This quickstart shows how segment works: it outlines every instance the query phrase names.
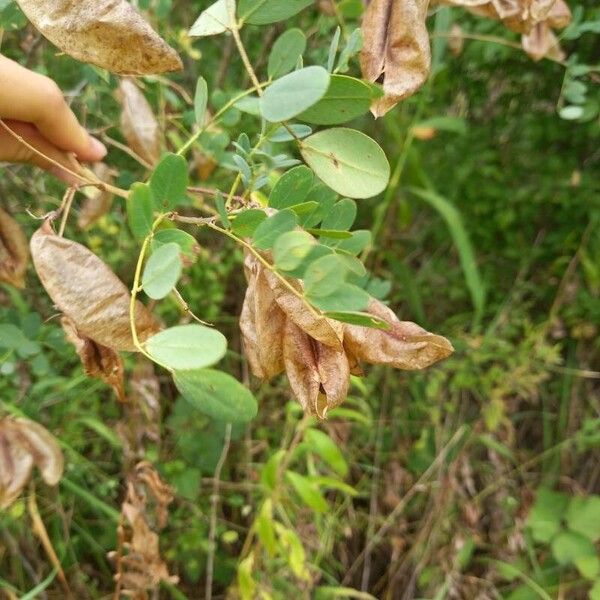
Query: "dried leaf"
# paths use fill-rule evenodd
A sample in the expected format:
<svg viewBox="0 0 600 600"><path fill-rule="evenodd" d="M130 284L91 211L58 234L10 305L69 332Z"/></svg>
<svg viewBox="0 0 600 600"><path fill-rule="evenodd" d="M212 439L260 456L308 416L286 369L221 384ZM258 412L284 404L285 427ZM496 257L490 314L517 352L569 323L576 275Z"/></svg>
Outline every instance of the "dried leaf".
<svg viewBox="0 0 600 600"><path fill-rule="evenodd" d="M538 23L529 34L522 35L522 46L525 52L535 61L539 61L545 57L560 61L565 59L565 55L560 47L559 40L550 28L547 23Z"/></svg>
<svg viewBox="0 0 600 600"><path fill-rule="evenodd" d="M43 35L64 52L81 61L91 63L115 73L129 75L141 75L154 74L178 70L183 67L177 52L164 41L126 0L17 0L20 7L32 23Z"/></svg>
<svg viewBox="0 0 600 600"><path fill-rule="evenodd" d="M362 27L364 42L361 58L361 66L364 77L373 83L383 77L384 97L375 101L371 110L376 117L383 116L401 100L413 94L426 81L430 69L431 57L428 34L425 22L429 0L371 0L365 12Z"/></svg>
<svg viewBox="0 0 600 600"><path fill-rule="evenodd" d="M124 368L122 359L115 350L99 344L78 332L74 322L69 317L62 317L61 322L67 338L74 345L83 365L85 374L89 377L99 378L113 388L120 402L126 402L124 386Z"/></svg>
<svg viewBox="0 0 600 600"><path fill-rule="evenodd" d="M397 368L409 370L423 369L448 356L453 352L453 348L449 341L444 337L432 334L412 322L401 322L391 310L378 300L372 299L366 311L386 321L391 327L386 330L369 328L351 325L344 325L344 345L347 352L366 362L376 364L386 364Z"/></svg>
<svg viewBox="0 0 600 600"><path fill-rule="evenodd" d="M24 288L25 284L25 275L29 259L29 252L27 239L20 226L10 215L0 208L0 282L8 283L18 288Z"/></svg>
<svg viewBox="0 0 600 600"><path fill-rule="evenodd" d="M47 221L32 237L30 244L34 265L41 281L49 295L60 310L74 322L78 331L98 344L120 351L137 351L131 335L129 314L130 292L106 264L84 246L54 234ZM135 308L136 327L140 341L144 341L159 330L159 325L153 316L143 304L138 301Z"/></svg>
<svg viewBox="0 0 600 600"><path fill-rule="evenodd" d="M23 418L12 418L8 417L0 420L0 508L5 509L17 498L29 480L33 466L37 466L45 482L49 485L56 485L62 476L64 465L63 457L58 442L45 428L34 422Z"/></svg>
<svg viewBox="0 0 600 600"><path fill-rule="evenodd" d="M286 372L292 389L305 412L316 415L323 420L326 416L328 411L342 403L347 395L349 384L350 369L348 359L344 351L337 350L314 340L288 319L286 324L284 338L284 357Z"/></svg>
<svg viewBox="0 0 600 600"><path fill-rule="evenodd" d="M111 192L103 190L97 187L88 187L83 190L86 198L80 210L78 220L78 226L82 229L86 230L96 223L99 219L110 211L114 196ZM92 169L95 176L101 181L111 184L114 179L114 173L112 169L104 163L97 163Z"/></svg>
<svg viewBox="0 0 600 600"><path fill-rule="evenodd" d="M145 97L132 79L128 78L120 81L118 97L122 107L121 116L121 126L123 134L129 146L134 152L151 165L155 165L160 160L162 142L160 128L152 109Z"/></svg>

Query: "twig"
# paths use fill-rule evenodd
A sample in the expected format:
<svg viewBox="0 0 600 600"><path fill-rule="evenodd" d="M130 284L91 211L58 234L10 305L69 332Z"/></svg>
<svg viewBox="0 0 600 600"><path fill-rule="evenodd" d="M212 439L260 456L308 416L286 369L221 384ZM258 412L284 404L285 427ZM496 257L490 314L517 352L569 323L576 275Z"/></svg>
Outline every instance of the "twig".
<svg viewBox="0 0 600 600"><path fill-rule="evenodd" d="M225 435L223 448L218 462L215 469L211 499L211 506L208 543L209 541L206 572L205 591L205 600L212 600L212 592L214 569L214 561L216 549L215 545L217 522L217 512L219 500L220 476L230 448L232 425L228 423L225 430Z"/></svg>
<svg viewBox="0 0 600 600"><path fill-rule="evenodd" d="M59 211L62 212L62 216L58 234L59 237L63 237L64 232L72 204L76 191L76 187L69 187L65 193L63 200L60 207Z"/></svg>
<svg viewBox="0 0 600 600"><path fill-rule="evenodd" d="M126 153L127 154L142 166L148 170L152 170L153 166L133 150L126 145L112 138L106 134L102 134L102 139L108 144Z"/></svg>

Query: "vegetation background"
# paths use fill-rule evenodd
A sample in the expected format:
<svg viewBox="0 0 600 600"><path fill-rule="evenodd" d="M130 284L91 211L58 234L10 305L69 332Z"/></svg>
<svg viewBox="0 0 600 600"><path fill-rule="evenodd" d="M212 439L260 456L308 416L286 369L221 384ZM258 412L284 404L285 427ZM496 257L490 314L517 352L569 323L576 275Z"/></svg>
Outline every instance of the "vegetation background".
<svg viewBox="0 0 600 600"><path fill-rule="evenodd" d="M581 77L572 74L575 65L597 65L600 54L600 9L594 0L569 2L577 18L561 39L569 57L567 66L546 60L535 63L513 44L519 39L497 23L450 8L437 8L429 21L433 35L433 74L425 86L381 120L365 117L356 125L383 145L392 166L392 182L383 196L359 202L359 225L376 236L366 262L377 277L378 290L400 316L452 339L456 355L422 374L376 367L353 385L350 399L321 425L302 416L285 381L262 386L251 380L240 353L238 319L245 287L239 251L223 239L202 235L200 259L186 272L186 297L196 314L217 325L231 341L226 368L253 387L259 399L259 416L246 429L233 429L229 445L225 427L191 412L161 372L138 374L148 394L160 382L160 410L150 404L146 414L128 414L104 384L86 377L32 268L23 292L0 284L0 323L17 324L27 342L20 351L0 346L0 410L40 421L61 440L67 461L66 474L58 489L36 486L37 507L76 598L112 597L114 566L107 554L116 548L125 461L131 460L123 433L132 420L144 424L145 456L176 491L160 540L161 555L175 579L161 583L148 598L225 598L546 599L599 598L600 476L600 139L598 65ZM231 42L224 37L191 42L185 33L208 1L140 0L138 4L185 59L185 73L144 79L144 91L162 124L167 149L180 147L190 122L190 98L199 74L207 79L214 109L245 84L246 74ZM57 80L90 130L122 142L115 77L56 54L10 1L0 0L1 52ZM9 598L65 598L59 579L32 527L26 495L0 515L0 593ZM324 1L300 13L292 23L243 30L244 41L256 69L263 70L273 40L287 26L297 25L308 35L310 64L323 64L336 26L345 40L357 25L359 3L343 0L332 17ZM0 170L0 201L30 235L39 225L27 212L40 215L56 208L63 191L61 184L24 166ZM103 257L129 285L138 247L128 231L122 202L116 199L110 212L86 232L70 222L68 233ZM145 170L113 144L108 159L122 188L144 177ZM584 86L589 116L570 121L558 115L574 80ZM207 156L197 155L191 176L215 187L227 186L229 175L207 176ZM222 127L225 144L245 130L247 115L233 110ZM468 36L461 51L448 49L448 33L457 23ZM301 497L291 481L297 471L320 483ZM272 480L273 457L282 451L291 476ZM162 303L163 316L175 321L181 316L177 304Z"/></svg>

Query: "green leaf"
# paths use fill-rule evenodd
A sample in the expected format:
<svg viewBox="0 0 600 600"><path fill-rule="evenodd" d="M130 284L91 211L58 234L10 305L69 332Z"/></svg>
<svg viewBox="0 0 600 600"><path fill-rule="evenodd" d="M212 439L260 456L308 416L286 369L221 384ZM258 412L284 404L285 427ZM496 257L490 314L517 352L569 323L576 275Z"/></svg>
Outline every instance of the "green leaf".
<svg viewBox="0 0 600 600"><path fill-rule="evenodd" d="M152 248L154 252L160 248L160 247L170 243L176 243L180 248L181 253L193 259L199 246L195 238L191 235L179 229L173 228L156 231L152 239Z"/></svg>
<svg viewBox="0 0 600 600"><path fill-rule="evenodd" d="M128 224L132 233L137 240L143 240L151 231L153 223L153 210L154 202L152 190L148 184L142 183L134 183L131 188L126 205Z"/></svg>
<svg viewBox="0 0 600 600"><path fill-rule="evenodd" d="M330 74L333 70L339 45L339 42L341 34L341 27L337 26L328 51L327 69Z"/></svg>
<svg viewBox="0 0 600 600"><path fill-rule="evenodd" d="M296 491L305 504L318 513L325 512L329 506L319 490L318 487L307 478L293 471L287 471L285 475L287 480Z"/></svg>
<svg viewBox="0 0 600 600"><path fill-rule="evenodd" d="M266 89L260 101L261 113L266 120L272 122L284 121L293 118L320 100L328 90L330 75L324 68L317 66L311 66L293 72L277 80Z"/></svg>
<svg viewBox="0 0 600 600"><path fill-rule="evenodd" d="M390 175L390 167L384 152L376 142L366 135L358 131L345 128L333 128L312 135L299 143L302 156L306 162L323 182L340 194L352 198L367 198L377 195L386 188Z"/></svg>
<svg viewBox="0 0 600 600"><path fill-rule="evenodd" d="M279 178L272 191L269 198L269 206L279 209L282 209L303 203L307 197L313 185L314 177L313 172L307 167L303 165L299 165L286 172Z"/></svg>
<svg viewBox="0 0 600 600"><path fill-rule="evenodd" d="M304 231L290 231L278 237L273 246L273 254L275 267L283 271L290 271L296 269L304 260L310 252L316 243L315 239L308 233Z"/></svg>
<svg viewBox="0 0 600 600"><path fill-rule="evenodd" d="M431 205L442 217L446 222L458 251L460 261L475 311L475 320L479 321L484 312L486 300L486 291L480 274L471 240L464 226L461 215L454 205L445 198L430 190L410 188L413 193Z"/></svg>
<svg viewBox="0 0 600 600"><path fill-rule="evenodd" d="M348 239L342 240L336 245L336 249L347 252L353 255L357 255L371 243L372 236L370 230L358 230L353 232L352 233L352 237Z"/></svg>
<svg viewBox="0 0 600 600"><path fill-rule="evenodd" d="M336 254L330 254L317 259L307 267L304 277L304 288L306 295L314 299L328 296L334 292L344 283L347 272L345 265Z"/></svg>
<svg viewBox="0 0 600 600"><path fill-rule="evenodd" d="M596 554L592 556L584 556L579 558L575 560L575 565L578 570L582 576L589 580L595 579L600 573L600 560Z"/></svg>
<svg viewBox="0 0 600 600"><path fill-rule="evenodd" d="M227 339L218 331L199 324L191 324L172 327L160 332L149 338L145 343L146 350L157 362L171 369L199 369L210 366L218 362L225 354L227 346Z"/></svg>
<svg viewBox="0 0 600 600"><path fill-rule="evenodd" d="M266 220L267 217L264 211L259 209L249 209L238 214L232 221L232 229L235 234L241 237L251 237L262 222Z"/></svg>
<svg viewBox="0 0 600 600"><path fill-rule="evenodd" d="M333 206L329 213L324 217L321 225L322 229L346 231L351 228L356 218L357 212L357 206L355 202L348 198L344 198Z"/></svg>
<svg viewBox="0 0 600 600"><path fill-rule="evenodd" d="M387 330L389 327L388 323L368 313L357 311L329 311L325 313L326 317L346 323L354 325Z"/></svg>
<svg viewBox="0 0 600 600"><path fill-rule="evenodd" d="M280 126L268 136L269 141L276 143L280 143L292 141L296 138L302 139L308 136L312 133L312 129L308 125L300 124L291 124L286 127Z"/></svg>
<svg viewBox="0 0 600 600"><path fill-rule="evenodd" d="M168 295L175 286L181 274L182 268L179 245L175 243L168 243L158 248L150 257L146 264L142 278L142 288L149 297L153 299L161 299Z"/></svg>
<svg viewBox="0 0 600 600"><path fill-rule="evenodd" d="M235 16L235 0L218 0L203 11L192 26L188 34L192 37L201 37L221 34L230 28L231 18Z"/></svg>
<svg viewBox="0 0 600 600"><path fill-rule="evenodd" d="M312 124L323 125L335 125L342 124L369 112L373 94L370 87L361 80L343 75L332 75L328 90L321 100L305 111L298 115L298 119Z"/></svg>
<svg viewBox="0 0 600 600"><path fill-rule="evenodd" d="M563 531L558 533L552 541L551 547L553 555L557 562L562 565L571 564L582 557L595 556L596 552L595 548L591 541L586 537L578 533L566 531Z"/></svg>
<svg viewBox="0 0 600 600"><path fill-rule="evenodd" d="M275 79L282 77L294 69L299 59L306 49L306 36L300 29L294 28L286 31L277 39L273 45L269 58L267 71L270 78Z"/></svg>
<svg viewBox="0 0 600 600"><path fill-rule="evenodd" d="M256 25L264 25L288 19L310 5L313 4L314 0L240 0L238 14L245 22Z"/></svg>
<svg viewBox="0 0 600 600"><path fill-rule="evenodd" d="M294 229L297 222L295 213L289 209L285 209L268 218L261 223L256 229L253 236L253 243L255 247L265 250L271 248L279 236Z"/></svg>
<svg viewBox="0 0 600 600"><path fill-rule="evenodd" d="M535 502L530 511L526 521L527 527L531 529L532 535L535 540L540 542L547 543L556 535L560 529L562 516L567 508L568 499L566 495L561 493L552 491L545 488L540 488L537 492Z"/></svg>
<svg viewBox="0 0 600 600"><path fill-rule="evenodd" d="M173 373L175 385L185 399L198 410L212 418L222 422L239 423L248 422L257 415L257 401L250 391L235 379L226 373L210 369L198 369L196 370L178 370Z"/></svg>
<svg viewBox="0 0 600 600"><path fill-rule="evenodd" d="M341 451L336 443L334 443L330 436L319 430L310 428L306 430L305 437L311 451L315 453L329 465L336 473L342 477L346 477L348 473L348 465Z"/></svg>
<svg viewBox="0 0 600 600"><path fill-rule="evenodd" d="M201 75L197 82L194 100L194 106L196 122L201 128L204 124L206 114L208 98L208 89L206 80Z"/></svg>
<svg viewBox="0 0 600 600"><path fill-rule="evenodd" d="M170 153L163 156L152 175L150 179L149 183L154 195L155 206L158 211L171 210L185 198L188 184L188 176L187 163L184 157Z"/></svg>
<svg viewBox="0 0 600 600"><path fill-rule="evenodd" d="M361 288L353 284L347 283L343 283L330 294L326 296L319 295L315 297L307 293L306 297L313 305L323 311L330 312L359 312L363 310L368 306L370 299L369 294Z"/></svg>
<svg viewBox="0 0 600 600"><path fill-rule="evenodd" d="M271 557L275 556L277 549L277 541L275 535L272 500L269 498L264 501L257 518L255 522L256 530L258 536L263 546Z"/></svg>
<svg viewBox="0 0 600 600"><path fill-rule="evenodd" d="M351 239L353 235L349 232L345 231L326 229L320 229L308 228L307 230L312 234L317 236L335 240Z"/></svg>
<svg viewBox="0 0 600 600"><path fill-rule="evenodd" d="M223 196L219 191L215 197L215 205L217 209L218 214L223 226L228 230L231 226L231 225Z"/></svg>
<svg viewBox="0 0 600 600"><path fill-rule="evenodd" d="M573 531L581 534L595 542L600 539L600 496L593 495L586 497L576 496L570 499L565 518L569 529Z"/></svg>
<svg viewBox="0 0 600 600"><path fill-rule="evenodd" d="M600 600L600 579L596 580L589 592L589 599L592 600Z"/></svg>

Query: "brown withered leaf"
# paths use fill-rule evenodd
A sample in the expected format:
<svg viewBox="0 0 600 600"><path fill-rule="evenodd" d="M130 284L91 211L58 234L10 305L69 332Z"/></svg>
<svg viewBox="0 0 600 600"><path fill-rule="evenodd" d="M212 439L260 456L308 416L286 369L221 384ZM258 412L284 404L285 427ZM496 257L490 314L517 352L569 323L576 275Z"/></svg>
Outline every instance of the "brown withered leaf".
<svg viewBox="0 0 600 600"><path fill-rule="evenodd" d="M285 327L283 348L286 373L293 391L305 412L315 415L321 419L325 418L328 411L342 403L348 393L350 370L348 359L344 351L324 345L313 339L288 319Z"/></svg>
<svg viewBox="0 0 600 600"><path fill-rule="evenodd" d="M560 46L559 40L547 23L538 23L529 33L522 36L522 46L525 52L536 62L546 57L551 59L560 61L564 60L565 55Z"/></svg>
<svg viewBox="0 0 600 600"><path fill-rule="evenodd" d="M401 322L389 308L376 299L371 299L367 312L387 322L390 326L388 330L376 329L352 325L344 325L344 346L348 352L360 360L374 364L386 364L396 368L410 370L423 369L449 356L453 351L451 343L444 337L432 334L412 322Z"/></svg>
<svg viewBox="0 0 600 600"><path fill-rule="evenodd" d="M362 27L364 42L361 54L361 66L364 78L372 82L383 79L384 97L375 101L371 109L375 117L383 116L401 100L413 94L426 80L430 72L431 56L426 21L429 0L370 0L364 15Z"/></svg>
<svg viewBox="0 0 600 600"><path fill-rule="evenodd" d="M23 288L25 285L25 275L29 259L29 254L28 241L19 224L6 212L0 207L0 282L8 283L18 288Z"/></svg>
<svg viewBox="0 0 600 600"><path fill-rule="evenodd" d="M150 105L136 83L130 78L122 79L119 86L118 98L122 108L120 120L122 132L130 148L143 159L152 166L160 160L162 142L159 124Z"/></svg>
<svg viewBox="0 0 600 600"><path fill-rule="evenodd" d="M126 0L17 0L20 7L35 27L49 40L64 52L81 61L90 63L118 74L133 75L145 75L180 70L183 64L176 51L167 44Z"/></svg>
<svg viewBox="0 0 600 600"><path fill-rule="evenodd" d="M89 377L99 378L111 387L121 402L126 402L124 383L124 368L122 359L115 350L98 344L91 339L79 333L74 322L69 317L61 317L61 323L66 335L67 340L73 344L82 362L85 374Z"/></svg>
<svg viewBox="0 0 600 600"><path fill-rule="evenodd" d="M55 235L48 221L43 226L31 237L30 248L35 268L41 281L50 297L59 309L74 322L79 332L99 344L120 351L137 351L130 330L129 312L130 292L107 265L87 248L75 242ZM159 330L159 325L147 308L138 300L135 309L136 327L140 341L144 341Z"/></svg>
<svg viewBox="0 0 600 600"><path fill-rule="evenodd" d="M56 485L62 476L64 465L63 456L57 440L42 426L28 419L7 417L0 420L0 508L5 509L17 498L29 480L33 466L37 466L44 481L49 485Z"/></svg>
<svg viewBox="0 0 600 600"><path fill-rule="evenodd" d="M80 209L78 220L78 225L81 229L86 230L96 223L99 219L110 211L114 197L110 191L104 190L97 187L86 187L83 191L85 199ZM97 178L101 181L111 184L114 179L114 172L109 166L104 163L98 163L92 167L92 171Z"/></svg>

